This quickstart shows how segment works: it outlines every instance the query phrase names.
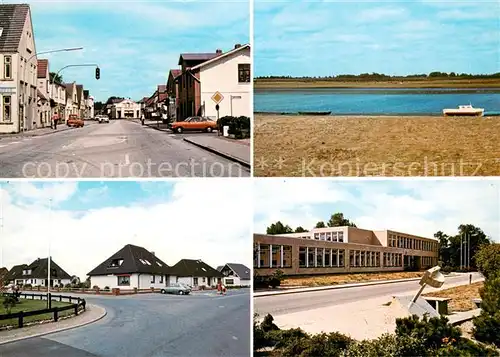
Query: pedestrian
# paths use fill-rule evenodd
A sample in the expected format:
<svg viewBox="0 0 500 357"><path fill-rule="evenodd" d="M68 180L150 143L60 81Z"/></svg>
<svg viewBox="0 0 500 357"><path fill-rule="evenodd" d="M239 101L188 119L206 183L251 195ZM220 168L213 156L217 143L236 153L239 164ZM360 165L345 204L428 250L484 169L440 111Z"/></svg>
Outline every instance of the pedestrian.
<svg viewBox="0 0 500 357"><path fill-rule="evenodd" d="M144 125L145 117L144 118L144 113L142 113L141 116L141 121L142 125Z"/></svg>
<svg viewBox="0 0 500 357"><path fill-rule="evenodd" d="M226 295L226 286L224 285L222 285L222 295Z"/></svg>

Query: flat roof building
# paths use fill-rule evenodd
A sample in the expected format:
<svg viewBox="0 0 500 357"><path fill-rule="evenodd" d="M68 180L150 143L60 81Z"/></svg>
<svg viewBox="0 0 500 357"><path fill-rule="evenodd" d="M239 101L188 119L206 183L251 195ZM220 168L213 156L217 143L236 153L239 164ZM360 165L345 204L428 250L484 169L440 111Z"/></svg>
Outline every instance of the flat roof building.
<svg viewBox="0 0 500 357"><path fill-rule="evenodd" d="M281 270L287 275L303 275L344 273L402 271L407 268L422 269L437 265L438 261L438 240L389 230L375 231L346 226L340 227L317 228L308 232L277 235L254 234L254 268L256 273L261 276L270 275L277 269Z"/></svg>

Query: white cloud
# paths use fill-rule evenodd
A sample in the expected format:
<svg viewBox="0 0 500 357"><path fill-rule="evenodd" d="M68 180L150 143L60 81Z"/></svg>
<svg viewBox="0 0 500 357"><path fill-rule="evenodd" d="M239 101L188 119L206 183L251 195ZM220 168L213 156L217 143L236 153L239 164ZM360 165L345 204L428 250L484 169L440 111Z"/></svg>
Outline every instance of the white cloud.
<svg viewBox="0 0 500 357"><path fill-rule="evenodd" d="M376 230L392 229L413 234L431 237L439 230L451 235L456 234L459 224L472 224L479 227L494 239L500 242L500 180L478 180L415 181L403 180L378 182L372 181L354 182L301 179L290 180L285 182L271 179L256 183L255 204L256 216L255 233L263 233L268 225L279 220L293 227L300 226L310 229L318 220L328 220L330 214L346 208L355 214L345 214L361 228ZM333 211L320 216L317 205L324 206L329 203Z"/></svg>
<svg viewBox="0 0 500 357"><path fill-rule="evenodd" d="M45 183L38 187L32 183L28 182L16 182L16 183L8 186L8 188L16 198L27 199L27 200L36 201L43 205L49 205L49 199L52 199L52 203L58 203L66 200L72 197L76 193L78 184L76 182L52 183Z"/></svg>
<svg viewBox="0 0 500 357"><path fill-rule="evenodd" d="M375 8L364 10L354 16L358 22L367 22L378 21L382 20L385 21L393 19L400 19L408 14L406 8L392 7L381 7L379 8Z"/></svg>
<svg viewBox="0 0 500 357"><path fill-rule="evenodd" d="M46 207L38 205L22 206L15 204L13 198L18 190L15 183L11 184L13 188L4 198L4 230L2 238L3 258L3 265L10 268L14 265L31 262L37 258L47 257L49 239L51 243L53 259L70 274L77 275L84 279L87 273L126 244L138 245L155 252L157 256L168 264L173 265L182 258L201 259L214 267L227 262L240 262L249 266L251 261L251 222L252 212L251 182L247 180L186 180L176 183L173 192L174 198L162 202L129 204L121 207L96 208L86 211L53 210L51 217ZM48 195L42 188L40 198ZM75 197L84 197L85 193L78 192ZM112 183L106 183L110 188Z"/></svg>

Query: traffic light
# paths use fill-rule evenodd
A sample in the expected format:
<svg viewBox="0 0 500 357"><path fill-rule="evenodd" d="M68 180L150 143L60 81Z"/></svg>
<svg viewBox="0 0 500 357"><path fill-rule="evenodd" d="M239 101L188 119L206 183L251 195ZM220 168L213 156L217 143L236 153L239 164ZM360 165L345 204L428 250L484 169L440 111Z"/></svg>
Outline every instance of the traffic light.
<svg viewBox="0 0 500 357"><path fill-rule="evenodd" d="M96 67L95 74L96 79L99 80L100 78L100 68L98 67Z"/></svg>

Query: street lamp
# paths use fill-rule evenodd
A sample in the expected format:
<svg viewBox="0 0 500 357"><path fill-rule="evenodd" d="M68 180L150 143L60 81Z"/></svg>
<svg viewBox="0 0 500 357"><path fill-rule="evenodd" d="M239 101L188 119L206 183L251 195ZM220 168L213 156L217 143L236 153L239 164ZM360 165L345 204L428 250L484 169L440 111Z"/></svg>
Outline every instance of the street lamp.
<svg viewBox="0 0 500 357"><path fill-rule="evenodd" d="M23 73L23 80L25 84L28 84L26 80L26 70L31 60L35 57L42 54L47 54L59 52L66 52L82 50L84 48L82 47L76 47L74 48L66 48L46 51L38 52L29 57L24 68ZM26 122L27 117L27 113L26 108L27 110L26 95L25 90L23 90L23 123L22 128L24 131L24 127ZM19 126L18 128L20 132L21 130L21 122L19 122ZM28 86L28 90L30 89Z"/></svg>

